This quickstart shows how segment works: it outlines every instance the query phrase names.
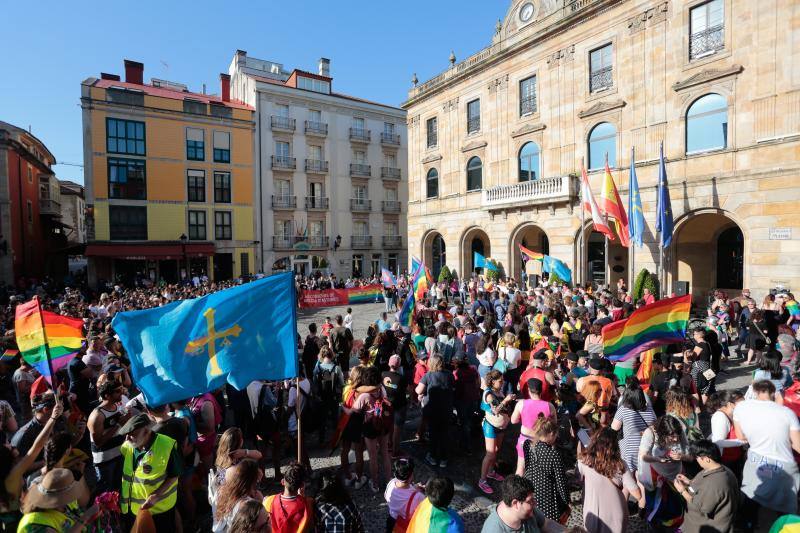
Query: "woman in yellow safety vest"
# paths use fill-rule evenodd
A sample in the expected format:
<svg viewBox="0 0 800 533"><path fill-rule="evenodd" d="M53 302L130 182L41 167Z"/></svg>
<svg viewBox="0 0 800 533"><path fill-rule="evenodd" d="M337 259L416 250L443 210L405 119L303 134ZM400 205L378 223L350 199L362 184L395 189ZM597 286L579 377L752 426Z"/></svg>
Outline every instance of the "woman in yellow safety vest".
<svg viewBox="0 0 800 533"><path fill-rule="evenodd" d="M84 480L76 481L71 471L63 468L56 468L45 474L40 483L35 483L27 494L22 508L24 515L18 526L17 533L78 533L98 514L96 505L82 513L76 512L74 502L88 498L88 490Z"/></svg>

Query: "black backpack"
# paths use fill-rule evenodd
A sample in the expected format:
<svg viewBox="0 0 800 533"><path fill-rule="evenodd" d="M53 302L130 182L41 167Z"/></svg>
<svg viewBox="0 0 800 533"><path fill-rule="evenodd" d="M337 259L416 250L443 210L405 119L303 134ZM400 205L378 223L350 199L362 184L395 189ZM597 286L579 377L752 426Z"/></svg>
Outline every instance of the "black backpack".
<svg viewBox="0 0 800 533"><path fill-rule="evenodd" d="M315 379L317 391L320 397L325 400L335 399L341 392L339 385L336 378L336 371L339 365L334 365L334 367L330 369L324 368L320 366Z"/></svg>

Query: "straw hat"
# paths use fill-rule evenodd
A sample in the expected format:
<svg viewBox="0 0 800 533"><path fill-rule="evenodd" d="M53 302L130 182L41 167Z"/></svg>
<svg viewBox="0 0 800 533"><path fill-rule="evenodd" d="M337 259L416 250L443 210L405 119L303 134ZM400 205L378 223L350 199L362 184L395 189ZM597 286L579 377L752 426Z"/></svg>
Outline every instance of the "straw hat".
<svg viewBox="0 0 800 533"><path fill-rule="evenodd" d="M88 496L88 490L84 480L76 481L71 471L64 468L56 468L45 474L39 483L33 484L25 499L23 507L24 512L30 512L35 509L45 510L62 508L71 502Z"/></svg>

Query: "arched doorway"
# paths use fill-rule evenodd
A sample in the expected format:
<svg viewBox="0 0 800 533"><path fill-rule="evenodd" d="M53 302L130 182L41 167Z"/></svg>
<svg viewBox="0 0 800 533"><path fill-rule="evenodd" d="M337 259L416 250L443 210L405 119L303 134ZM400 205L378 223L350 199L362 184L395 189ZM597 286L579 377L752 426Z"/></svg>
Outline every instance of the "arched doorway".
<svg viewBox="0 0 800 533"><path fill-rule="evenodd" d="M677 221L669 264L666 269L671 275L669 281L672 285L667 289L676 290L675 282L688 282L691 293L697 300L703 300L712 289L721 289L735 292L743 288L745 257L744 234L735 221L719 210L692 212Z"/></svg>
<svg viewBox="0 0 800 533"><path fill-rule="evenodd" d="M509 275L522 282L523 272L528 276L533 275L541 276L541 269L542 263L538 261L525 260L519 248L520 245L534 252L550 255L550 251L549 238L542 228L532 223L525 223L516 229L512 235L511 244L509 265L510 265Z"/></svg>
<svg viewBox="0 0 800 533"><path fill-rule="evenodd" d="M474 273L482 273L484 269L480 268L476 271L474 261L474 254L476 252L487 258L491 257L491 244L487 233L482 229L478 227L473 227L465 232L461 240L461 271L457 274L466 278L470 277Z"/></svg>
<svg viewBox="0 0 800 533"><path fill-rule="evenodd" d="M629 248L622 246L617 238L606 245L605 235L594 230L592 222L588 222L584 230L584 249L581 251L580 230L576 236L575 249L576 266L583 261L583 266L577 275L579 280L584 283L593 283L599 285L610 285L615 286L618 279L622 278L626 284L630 283L629 276Z"/></svg>
<svg viewBox="0 0 800 533"><path fill-rule="evenodd" d="M440 271L446 263L446 244L441 234L435 231L431 231L426 236L423 241L422 262L430 268L432 276L437 280Z"/></svg>

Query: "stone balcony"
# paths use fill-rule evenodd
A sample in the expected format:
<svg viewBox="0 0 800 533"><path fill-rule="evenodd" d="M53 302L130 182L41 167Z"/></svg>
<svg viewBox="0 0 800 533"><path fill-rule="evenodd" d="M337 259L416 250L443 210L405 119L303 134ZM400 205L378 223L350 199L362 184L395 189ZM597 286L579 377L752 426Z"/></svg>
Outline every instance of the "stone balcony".
<svg viewBox="0 0 800 533"><path fill-rule="evenodd" d="M398 249L403 247L402 236L396 235L383 235L382 238L382 247L385 249Z"/></svg>
<svg viewBox="0 0 800 533"><path fill-rule="evenodd" d="M534 205L546 205L564 202L569 203L577 197L578 189L577 178L571 175L567 175L523 182L510 185L501 185L482 191L482 208L488 210L500 210L510 208L516 208Z"/></svg>

